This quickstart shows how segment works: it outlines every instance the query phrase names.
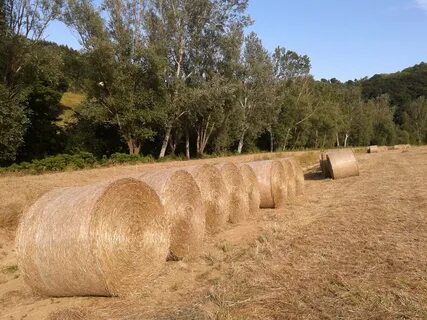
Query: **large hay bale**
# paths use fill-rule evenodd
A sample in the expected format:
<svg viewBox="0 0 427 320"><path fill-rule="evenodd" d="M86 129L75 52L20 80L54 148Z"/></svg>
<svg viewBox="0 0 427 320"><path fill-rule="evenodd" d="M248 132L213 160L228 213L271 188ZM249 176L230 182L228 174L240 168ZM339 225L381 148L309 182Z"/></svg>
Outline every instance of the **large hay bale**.
<svg viewBox="0 0 427 320"><path fill-rule="evenodd" d="M19 268L26 282L33 290L42 295L53 296L127 296L137 292L144 286L150 285L150 280L157 275L166 260L169 248L170 236L166 215L158 197L154 191L142 182L132 179L122 179L114 181L105 182L82 187L75 187L56 190L42 196L23 216L17 231L16 242Z"/></svg>
<svg viewBox="0 0 427 320"><path fill-rule="evenodd" d="M194 257L199 253L202 247L205 233L205 212L200 191L196 183L191 174L184 170L163 170L135 176L146 183L155 190L165 208L165 212L169 220L171 232L170 259L180 259L186 257Z"/></svg>
<svg viewBox="0 0 427 320"><path fill-rule="evenodd" d="M403 151L408 150L412 147L408 144L402 144L400 145L394 145L392 148L392 150L401 150Z"/></svg>
<svg viewBox="0 0 427 320"><path fill-rule="evenodd" d="M328 152L327 155L327 163L328 169L333 179L341 179L354 176L359 176L359 167L356 159L352 150L340 150L342 151Z"/></svg>
<svg viewBox="0 0 427 320"><path fill-rule="evenodd" d="M242 175L248 196L249 202L249 210L252 216L255 216L260 208L260 193L259 186L256 174L250 166L246 164L239 164L239 168Z"/></svg>
<svg viewBox="0 0 427 320"><path fill-rule="evenodd" d="M213 233L223 230L229 219L228 197L229 197L224 180L219 169L211 165L205 164L206 165L188 167L182 168L191 174L196 182L200 190L202 199L205 207L206 223L206 230L211 233Z"/></svg>
<svg viewBox="0 0 427 320"><path fill-rule="evenodd" d="M376 145L372 145L374 146L369 146L368 149L368 153L378 153L379 151L379 147Z"/></svg>
<svg viewBox="0 0 427 320"><path fill-rule="evenodd" d="M247 164L254 170L258 181L260 193L260 208L281 208L287 203L287 186L285 169L280 161L266 160L268 161L263 161L251 162Z"/></svg>
<svg viewBox="0 0 427 320"><path fill-rule="evenodd" d="M282 158L284 159L280 159L284 168L287 186L287 190L288 202L292 202L296 199L297 195L297 186L296 175L293 168L290 158Z"/></svg>
<svg viewBox="0 0 427 320"><path fill-rule="evenodd" d="M294 157L290 157L289 160L291 163L296 180L296 187L297 195L303 195L304 193L305 185L305 181L304 172L298 160Z"/></svg>
<svg viewBox="0 0 427 320"><path fill-rule="evenodd" d="M245 220L249 213L249 200L248 196L242 175L239 169L235 164L231 163L224 163L216 166L220 171L225 183L229 196L229 222L234 224L239 223Z"/></svg>

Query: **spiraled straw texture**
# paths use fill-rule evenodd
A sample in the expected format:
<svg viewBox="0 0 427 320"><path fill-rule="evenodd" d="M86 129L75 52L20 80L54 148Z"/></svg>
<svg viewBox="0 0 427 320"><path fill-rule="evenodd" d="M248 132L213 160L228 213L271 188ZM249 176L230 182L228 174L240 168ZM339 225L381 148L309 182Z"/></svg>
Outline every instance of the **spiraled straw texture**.
<svg viewBox="0 0 427 320"><path fill-rule="evenodd" d="M285 174L287 186L287 190L288 202L291 202L290 203L295 201L297 196L297 186L296 175L293 168L291 161L289 158L280 159L285 171Z"/></svg>
<svg viewBox="0 0 427 320"><path fill-rule="evenodd" d="M251 216L255 216L258 211L259 211L260 207L260 190L258 182L257 177L253 169L249 165L242 163L244 164L239 164L239 168L241 172L244 182L248 196L249 202L249 211Z"/></svg>
<svg viewBox="0 0 427 320"><path fill-rule="evenodd" d="M219 170L216 166L206 164L206 165L188 167L182 168L190 173L199 187L203 203L204 203L206 219L206 230L210 233L215 233L224 229L229 219L230 213L228 203L228 194L225 183Z"/></svg>
<svg viewBox="0 0 427 320"><path fill-rule="evenodd" d="M249 214L249 200L245 185L244 180L241 173L239 169L235 164L231 163L224 163L224 164L215 165L220 171L224 181L229 197L228 205L229 209L229 222L234 224L239 223L245 220Z"/></svg>
<svg viewBox="0 0 427 320"><path fill-rule="evenodd" d="M142 180L155 190L163 205L170 225L171 235L170 258L175 259L189 258L197 256L202 248L205 232L205 212L200 191L196 183L191 174L184 170L172 170L162 170L138 175L137 178Z"/></svg>
<svg viewBox="0 0 427 320"><path fill-rule="evenodd" d="M294 157L290 157L289 160L292 166L294 174L295 174L296 182L296 189L297 195L303 195L304 193L305 185L305 181L304 172L298 160Z"/></svg>
<svg viewBox="0 0 427 320"><path fill-rule="evenodd" d="M355 176L359 176L359 168L358 163L356 159L352 150L340 150L342 151L328 152L327 155L327 163L328 169L333 179L341 179L350 177Z"/></svg>
<svg viewBox="0 0 427 320"><path fill-rule="evenodd" d="M150 281L158 274L166 259L168 252L170 237L166 216L157 194L144 183L133 179L121 179L80 187L75 187L56 190L46 194L37 201L23 216L17 231L16 244L19 267L27 284L39 294L49 296L129 296L139 292L142 287L150 285Z"/></svg>
<svg viewBox="0 0 427 320"><path fill-rule="evenodd" d="M260 192L260 208L281 208L287 203L287 186L285 169L280 161L272 160L267 161L260 161L247 163L253 170L257 178Z"/></svg>

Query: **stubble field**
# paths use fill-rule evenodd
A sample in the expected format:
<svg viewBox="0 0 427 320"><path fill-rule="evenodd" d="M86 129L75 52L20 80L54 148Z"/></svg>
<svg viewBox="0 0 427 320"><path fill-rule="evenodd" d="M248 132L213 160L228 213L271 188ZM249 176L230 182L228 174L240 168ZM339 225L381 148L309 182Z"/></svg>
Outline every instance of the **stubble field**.
<svg viewBox="0 0 427 320"><path fill-rule="evenodd" d="M207 238L203 254L194 261L168 262L161 275L155 283L141 284L143 294L130 300L111 298L47 298L34 296L25 285L18 269L14 249L14 231L19 213L40 195L56 187L84 184L107 177L124 175L140 170L152 170L173 164L159 164L131 167L122 167L40 176L0 176L0 319L132 319L427 319L427 147L412 149L408 152L394 151L371 155L358 154L361 176L338 181L323 180L315 168L306 172L306 193L294 203L281 210L260 210L255 218ZM317 154L298 153L298 157L307 165L315 161ZM219 162L219 158L203 162Z"/></svg>

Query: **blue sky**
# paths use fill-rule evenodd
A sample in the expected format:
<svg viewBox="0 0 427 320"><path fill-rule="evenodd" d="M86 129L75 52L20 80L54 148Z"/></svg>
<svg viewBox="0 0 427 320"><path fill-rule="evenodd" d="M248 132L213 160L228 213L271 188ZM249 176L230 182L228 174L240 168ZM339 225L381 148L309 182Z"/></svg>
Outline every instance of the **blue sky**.
<svg viewBox="0 0 427 320"><path fill-rule="evenodd" d="M255 23L250 29L257 32L266 47L272 50L279 45L309 56L312 62L312 73L317 79L334 77L343 81L381 73L394 72L427 60L427 0L264 0L250 0L249 12ZM77 48L78 44L77 37L58 23L54 23L48 30L48 39Z"/></svg>

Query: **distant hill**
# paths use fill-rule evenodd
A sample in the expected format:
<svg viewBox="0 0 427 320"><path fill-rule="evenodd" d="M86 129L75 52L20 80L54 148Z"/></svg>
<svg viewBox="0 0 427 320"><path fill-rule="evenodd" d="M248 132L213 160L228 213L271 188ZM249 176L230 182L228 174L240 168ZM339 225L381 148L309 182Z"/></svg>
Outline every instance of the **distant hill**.
<svg viewBox="0 0 427 320"><path fill-rule="evenodd" d="M421 63L419 64L396 73L375 75L371 78L366 80L362 80L362 94L365 99L375 98L376 97L383 94L387 94L390 96L392 104L397 107L396 114L397 120L399 120L400 116L408 103L412 100L414 100L421 96L427 97L427 63Z"/></svg>

